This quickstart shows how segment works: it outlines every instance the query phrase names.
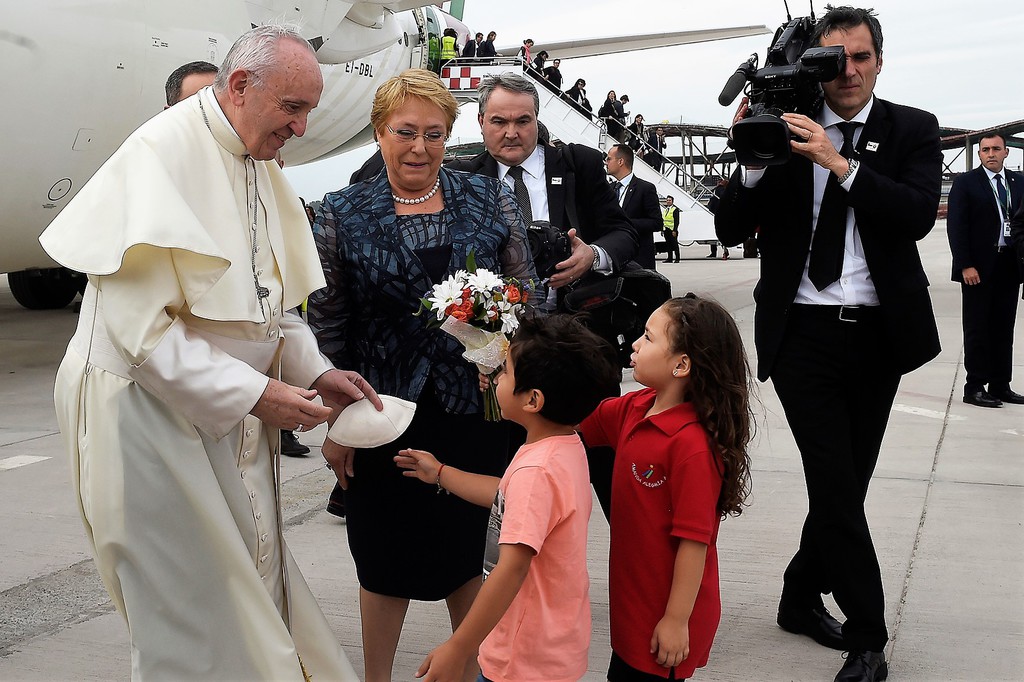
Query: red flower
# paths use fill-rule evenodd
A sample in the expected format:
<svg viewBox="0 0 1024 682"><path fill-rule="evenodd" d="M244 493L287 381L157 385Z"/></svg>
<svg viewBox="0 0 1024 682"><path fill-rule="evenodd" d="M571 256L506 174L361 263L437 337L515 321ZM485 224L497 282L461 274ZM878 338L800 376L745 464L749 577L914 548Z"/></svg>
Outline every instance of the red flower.
<svg viewBox="0 0 1024 682"><path fill-rule="evenodd" d="M513 285L508 285L505 289L505 295L506 299L509 303L514 304L520 302L522 297L521 293L519 289Z"/></svg>
<svg viewBox="0 0 1024 682"><path fill-rule="evenodd" d="M469 320L473 317L473 304L471 300L465 299L458 305L449 306L449 310L446 311L446 314L460 321L465 322Z"/></svg>

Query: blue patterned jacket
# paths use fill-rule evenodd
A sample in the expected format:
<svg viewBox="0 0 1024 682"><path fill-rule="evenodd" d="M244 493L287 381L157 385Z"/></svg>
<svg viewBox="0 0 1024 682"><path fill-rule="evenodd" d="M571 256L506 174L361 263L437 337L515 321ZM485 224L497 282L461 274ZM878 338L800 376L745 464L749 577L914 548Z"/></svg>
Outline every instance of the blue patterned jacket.
<svg viewBox="0 0 1024 682"><path fill-rule="evenodd" d="M309 300L309 321L325 355L338 367L358 371L378 392L416 401L430 378L434 382L435 392L448 411L463 414L482 411L476 368L461 357L462 345L446 333L428 326L429 313L417 314L421 298L430 294L432 282L415 252L398 236L397 219L386 172L375 178L326 195L313 230L328 287L312 294ZM535 279L522 216L510 191L491 178L441 168L440 176L444 202L442 217L453 246L448 275L465 268L467 256L473 249L478 267L523 279Z"/></svg>

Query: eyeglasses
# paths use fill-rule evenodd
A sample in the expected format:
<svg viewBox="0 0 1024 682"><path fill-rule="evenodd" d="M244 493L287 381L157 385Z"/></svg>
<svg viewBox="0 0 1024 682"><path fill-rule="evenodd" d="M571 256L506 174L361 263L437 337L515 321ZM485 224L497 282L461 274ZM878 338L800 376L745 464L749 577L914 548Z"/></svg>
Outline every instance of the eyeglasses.
<svg viewBox="0 0 1024 682"><path fill-rule="evenodd" d="M435 147L443 146L448 138L446 134L438 131L432 131L420 134L410 130L404 129L395 130L390 125L385 124L386 129L399 140L405 143L412 144L417 138L422 137L425 145Z"/></svg>

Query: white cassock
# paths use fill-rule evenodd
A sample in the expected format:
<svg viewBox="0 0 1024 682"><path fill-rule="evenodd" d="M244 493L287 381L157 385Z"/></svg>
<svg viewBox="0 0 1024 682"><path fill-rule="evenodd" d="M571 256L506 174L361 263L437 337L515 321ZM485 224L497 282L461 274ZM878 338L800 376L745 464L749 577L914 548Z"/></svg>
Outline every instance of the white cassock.
<svg viewBox="0 0 1024 682"><path fill-rule="evenodd" d="M330 367L303 321L287 312L324 283L305 212L275 163L252 161L208 89L143 124L114 154L39 238L45 249L60 264L90 275L78 327L56 377L55 399L59 426L70 451L80 507L101 577L130 629L133 679L303 680L302 664L314 682L357 679L283 541L279 499L279 432L249 415L272 376L305 388ZM257 297L256 278L268 295Z"/></svg>

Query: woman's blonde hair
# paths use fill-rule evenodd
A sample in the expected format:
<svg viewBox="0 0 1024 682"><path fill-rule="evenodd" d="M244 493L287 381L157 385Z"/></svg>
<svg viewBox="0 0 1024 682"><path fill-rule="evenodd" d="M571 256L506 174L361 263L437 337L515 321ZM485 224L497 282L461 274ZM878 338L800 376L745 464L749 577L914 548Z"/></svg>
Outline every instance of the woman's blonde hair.
<svg viewBox="0 0 1024 682"><path fill-rule="evenodd" d="M436 105L441 109L446 119L446 133L450 134L455 120L459 112L459 106L454 97L435 73L421 69L408 69L389 79L378 88L375 95L370 116L371 126L377 131L381 130L394 111L403 106L408 98L416 97Z"/></svg>

